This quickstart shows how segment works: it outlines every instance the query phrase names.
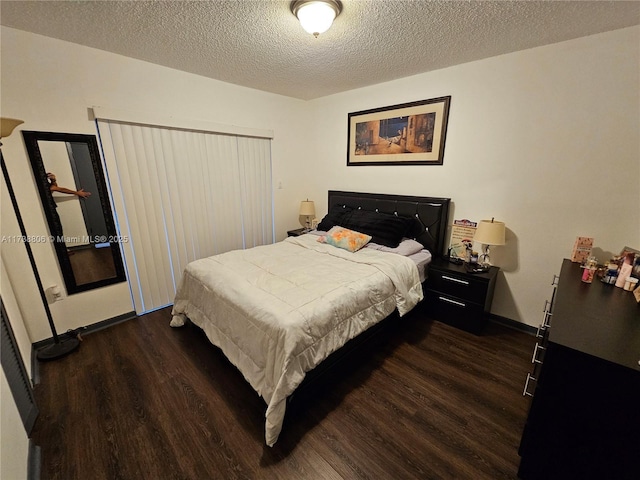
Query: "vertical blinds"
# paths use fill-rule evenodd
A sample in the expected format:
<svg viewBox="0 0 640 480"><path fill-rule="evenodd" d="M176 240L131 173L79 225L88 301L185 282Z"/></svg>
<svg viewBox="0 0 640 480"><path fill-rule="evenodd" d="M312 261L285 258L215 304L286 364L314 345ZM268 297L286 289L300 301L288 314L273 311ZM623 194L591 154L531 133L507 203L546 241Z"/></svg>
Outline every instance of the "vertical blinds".
<svg viewBox="0 0 640 480"><path fill-rule="evenodd" d="M247 248L274 242L273 209L270 145L270 139L248 137L125 123L100 119L97 123L103 149L129 281L136 312L140 314L172 304L178 282L186 265L191 261L235 249Z"/></svg>

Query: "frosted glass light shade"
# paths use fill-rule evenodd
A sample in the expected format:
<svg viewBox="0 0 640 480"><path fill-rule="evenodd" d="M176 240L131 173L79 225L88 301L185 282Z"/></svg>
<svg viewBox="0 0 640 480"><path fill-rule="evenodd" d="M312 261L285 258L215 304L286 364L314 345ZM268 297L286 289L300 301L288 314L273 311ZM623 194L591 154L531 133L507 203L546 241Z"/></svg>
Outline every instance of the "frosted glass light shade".
<svg viewBox="0 0 640 480"><path fill-rule="evenodd" d="M334 20L341 11L341 4L334 0L303 0L292 3L292 11L299 20L304 30L316 36L327 31L331 26Z"/></svg>

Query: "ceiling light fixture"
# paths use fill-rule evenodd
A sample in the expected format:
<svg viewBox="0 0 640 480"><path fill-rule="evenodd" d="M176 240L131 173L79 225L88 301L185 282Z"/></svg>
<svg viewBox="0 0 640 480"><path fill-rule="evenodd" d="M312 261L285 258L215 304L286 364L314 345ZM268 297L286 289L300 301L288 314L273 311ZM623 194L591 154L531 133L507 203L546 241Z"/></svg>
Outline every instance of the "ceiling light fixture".
<svg viewBox="0 0 640 480"><path fill-rule="evenodd" d="M317 38L319 34L326 32L331 26L334 20L340 13L342 9L342 3L338 0L295 0L291 2L291 11L297 17L305 31L312 34Z"/></svg>

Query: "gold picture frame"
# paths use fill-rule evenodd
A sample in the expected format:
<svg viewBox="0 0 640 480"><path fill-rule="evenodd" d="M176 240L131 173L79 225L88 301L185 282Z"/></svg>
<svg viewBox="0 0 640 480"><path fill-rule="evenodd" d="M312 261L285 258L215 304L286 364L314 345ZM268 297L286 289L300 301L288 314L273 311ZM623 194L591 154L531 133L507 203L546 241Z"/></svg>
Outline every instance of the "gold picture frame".
<svg viewBox="0 0 640 480"><path fill-rule="evenodd" d="M347 166L384 165L443 165L443 159L451 95L432 99L349 113L348 118L348 141Z"/></svg>

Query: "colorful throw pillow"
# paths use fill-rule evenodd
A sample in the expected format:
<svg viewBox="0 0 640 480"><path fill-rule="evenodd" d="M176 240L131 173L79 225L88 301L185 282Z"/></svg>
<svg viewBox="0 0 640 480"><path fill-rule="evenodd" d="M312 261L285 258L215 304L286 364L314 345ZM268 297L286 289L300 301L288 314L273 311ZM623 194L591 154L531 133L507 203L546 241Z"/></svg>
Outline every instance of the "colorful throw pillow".
<svg viewBox="0 0 640 480"><path fill-rule="evenodd" d="M321 238L324 240L319 240L334 246L351 252L355 252L361 249L370 241L372 237L368 235L338 226L334 226Z"/></svg>

